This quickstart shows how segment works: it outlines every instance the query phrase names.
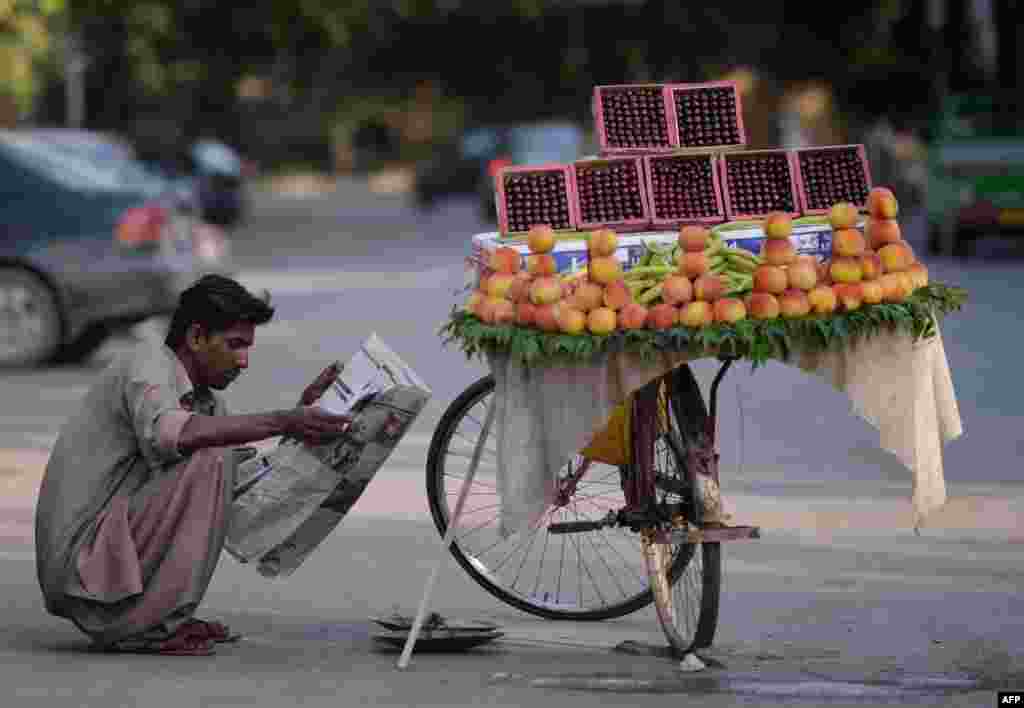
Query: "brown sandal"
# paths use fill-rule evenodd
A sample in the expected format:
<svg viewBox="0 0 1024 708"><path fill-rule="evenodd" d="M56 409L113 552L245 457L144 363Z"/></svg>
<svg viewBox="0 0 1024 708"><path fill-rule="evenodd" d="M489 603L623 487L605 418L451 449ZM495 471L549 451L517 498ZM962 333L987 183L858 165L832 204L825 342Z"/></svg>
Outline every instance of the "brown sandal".
<svg viewBox="0 0 1024 708"><path fill-rule="evenodd" d="M200 639L206 639L216 643L233 643L241 640L241 635L237 633L232 633L227 625L214 621L207 621L196 618L193 618L183 623L181 630L188 636Z"/></svg>
<svg viewBox="0 0 1024 708"><path fill-rule="evenodd" d="M151 654L167 656L209 656L215 654L215 646L213 641L184 633L177 633L169 638L161 640L149 639L128 639L108 646L103 649L111 653L122 653Z"/></svg>

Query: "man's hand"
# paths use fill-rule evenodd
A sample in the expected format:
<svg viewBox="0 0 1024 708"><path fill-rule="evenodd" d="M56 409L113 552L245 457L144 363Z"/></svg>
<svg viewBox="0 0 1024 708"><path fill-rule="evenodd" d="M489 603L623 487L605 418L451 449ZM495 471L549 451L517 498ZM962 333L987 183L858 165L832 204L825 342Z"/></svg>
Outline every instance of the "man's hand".
<svg viewBox="0 0 1024 708"><path fill-rule="evenodd" d="M307 406L311 405L319 399L328 389L337 377L341 370L341 366L338 362L334 362L323 370L309 386L303 391L299 404L301 406Z"/></svg>
<svg viewBox="0 0 1024 708"><path fill-rule="evenodd" d="M285 423L285 435L311 445L318 445L326 443L345 433L348 429L352 420L350 416L329 413L315 406L304 406L287 412Z"/></svg>

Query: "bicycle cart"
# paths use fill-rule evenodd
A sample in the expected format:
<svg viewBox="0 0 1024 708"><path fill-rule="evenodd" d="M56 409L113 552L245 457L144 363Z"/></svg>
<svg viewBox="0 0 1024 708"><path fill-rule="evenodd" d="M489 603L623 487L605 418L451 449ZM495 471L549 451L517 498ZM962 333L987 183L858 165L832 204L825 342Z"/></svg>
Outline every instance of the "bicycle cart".
<svg viewBox="0 0 1024 708"><path fill-rule="evenodd" d="M539 521L510 539L503 539L497 529L500 500L493 473L482 459L471 480L460 443L483 437L488 405L494 393L493 375L478 380L451 404L435 431L428 457L426 482L431 513L440 534L446 534L461 487L468 482L467 501L449 551L470 576L496 598L521 610L548 619L601 620L624 616L654 602L671 646L679 652L710 646L716 629L721 578L721 541L757 537L759 529L706 524L698 479L706 476L718 483L715 444L715 414L718 384L735 358L725 358L711 386L709 411L691 369L685 365L650 383L633 397L631 460L624 459L618 440L607 440L610 433L570 461L558 478L555 499ZM625 425L624 415L611 422L616 433ZM493 454L486 442L483 454ZM486 433L488 439L494 436L493 426Z"/></svg>
<svg viewBox="0 0 1024 708"><path fill-rule="evenodd" d="M913 473L915 523L946 501L940 456L932 454L945 442L960 435L960 424L936 318L960 307L965 296L960 290L936 284L922 289L905 304L879 309L876 320L856 313L835 318L847 337L814 334L827 320L804 320L807 348L791 347L788 334L771 322L752 323L742 331L720 327L714 337L697 332L650 332L636 335L662 359L643 365L622 347L626 334L595 340L602 349L551 366L521 362L513 375L510 326L484 326L469 312L455 310L447 329L469 355L485 354L493 372L472 384L448 406L433 434L426 464L426 488L433 520L442 538L442 554L430 576L397 667L407 666L444 558L450 553L475 582L500 601L532 615L558 620L596 621L623 616L654 603L666 640L677 657L712 645L719 620L723 543L760 537L759 527L731 525L718 496L717 399L721 381L735 361L776 359L821 376L851 397L855 411L879 429L883 446L898 456ZM534 448L550 449L560 436L552 429L519 438L508 429L510 418L524 411L508 409L515 396L546 398L531 404L559 409L563 418L583 418L568 442L544 459L558 465L531 463ZM511 529L502 527L509 500L508 475L546 474L558 468L535 515ZM635 365L638 373L611 398L617 405L572 408L573 397L589 387L583 370L603 381L611 369L628 372ZM706 401L688 362L709 358L719 361ZM553 385L537 384L547 374L553 375ZM892 401L906 401L905 411Z"/></svg>

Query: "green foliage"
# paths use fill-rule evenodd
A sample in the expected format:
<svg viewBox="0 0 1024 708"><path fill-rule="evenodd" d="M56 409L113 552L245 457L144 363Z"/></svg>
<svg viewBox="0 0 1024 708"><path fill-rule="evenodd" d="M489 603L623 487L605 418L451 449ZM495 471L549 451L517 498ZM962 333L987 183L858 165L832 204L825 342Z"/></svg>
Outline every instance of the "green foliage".
<svg viewBox="0 0 1024 708"><path fill-rule="evenodd" d="M554 334L516 325L493 325L485 323L466 311L453 308L450 318L439 331L446 345L454 341L469 358L485 355L489 351L505 351L527 364L572 364L592 361L606 353L626 351L653 357L657 351L685 352L693 355L730 354L750 360L755 368L772 359L787 360L796 351L809 352L843 348L856 340L887 332L902 332L920 341L935 336L935 320L961 308L967 299L966 290L933 282L917 291L902 303L866 305L855 311L824 316L814 315L794 319L744 320L733 325L717 324L697 329L682 326L664 330L640 330L620 331L604 336L585 333L578 335Z"/></svg>

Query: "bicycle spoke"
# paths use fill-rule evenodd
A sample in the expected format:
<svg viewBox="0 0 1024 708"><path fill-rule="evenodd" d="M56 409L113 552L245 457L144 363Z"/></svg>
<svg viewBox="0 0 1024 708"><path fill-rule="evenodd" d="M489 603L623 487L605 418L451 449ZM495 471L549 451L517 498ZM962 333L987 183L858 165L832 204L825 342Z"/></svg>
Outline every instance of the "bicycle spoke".
<svg viewBox="0 0 1024 708"><path fill-rule="evenodd" d="M588 535L587 540L595 552L595 554L607 570L609 577L618 588L622 597L627 597L628 596L626 591L613 570L603 555L598 550L592 535Z"/></svg>
<svg viewBox="0 0 1024 708"><path fill-rule="evenodd" d="M473 483L474 485L478 484L482 486L488 487L491 489L497 490L497 485L486 482L481 480L475 476L474 477ZM445 473L444 477L460 480L465 480L465 476L452 473Z"/></svg>
<svg viewBox="0 0 1024 708"><path fill-rule="evenodd" d="M545 534L544 539L544 545L542 549L536 582L533 591L534 595L538 595L539 591L540 583L542 576L544 564L550 539L550 534Z"/></svg>
<svg viewBox="0 0 1024 708"><path fill-rule="evenodd" d="M485 528L493 522L493 519L489 519L483 523L469 529L468 529L462 534L458 536L459 540L469 537L476 533Z"/></svg>
<svg viewBox="0 0 1024 708"><path fill-rule="evenodd" d="M500 503L489 505L487 506L479 507L469 510L464 509L462 513L463 516L490 509L497 509L501 507Z"/></svg>
<svg viewBox="0 0 1024 708"><path fill-rule="evenodd" d="M594 590L599 599L602 604L608 604L600 590L590 571L589 565L583 564L580 549L580 544L575 538L575 534L570 536L572 542L576 549L577 554L578 564L582 564L582 569L587 571L587 575L591 581Z"/></svg>
<svg viewBox="0 0 1024 708"><path fill-rule="evenodd" d="M581 494L577 493L573 495L572 500L575 501L584 500L607 499L611 498L610 494L606 493L585 494Z"/></svg>
<svg viewBox="0 0 1024 708"><path fill-rule="evenodd" d="M531 540L524 553L518 569L511 583L511 587L515 588L517 584L523 569L529 556L529 553L539 533L531 534Z"/></svg>
<svg viewBox="0 0 1024 708"><path fill-rule="evenodd" d="M563 573L566 543L563 539L561 546L562 551L559 562L558 569L559 570L555 596L556 602L559 600L561 592L561 582Z"/></svg>
<svg viewBox="0 0 1024 708"><path fill-rule="evenodd" d="M468 436L458 431L454 431L454 435L459 437L472 446L475 451L476 441ZM453 451L449 450L446 455L466 458L472 460L472 453L464 453L460 451ZM486 442L483 448L481 457L483 457L483 453L485 453L496 460L497 458L497 451L486 446Z"/></svg>
<svg viewBox="0 0 1024 708"><path fill-rule="evenodd" d="M607 538L609 532L603 531L598 534L599 537L608 547L622 562L623 567L628 568L632 565L630 563L626 558ZM633 575L642 585L647 578L638 572L634 572ZM639 551L639 543L637 543L630 537L627 542L636 543L636 547Z"/></svg>

